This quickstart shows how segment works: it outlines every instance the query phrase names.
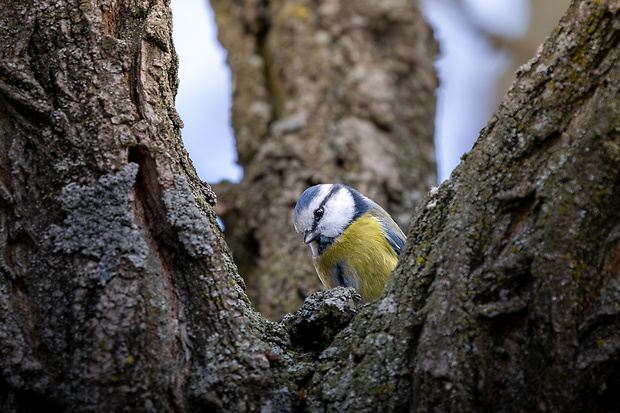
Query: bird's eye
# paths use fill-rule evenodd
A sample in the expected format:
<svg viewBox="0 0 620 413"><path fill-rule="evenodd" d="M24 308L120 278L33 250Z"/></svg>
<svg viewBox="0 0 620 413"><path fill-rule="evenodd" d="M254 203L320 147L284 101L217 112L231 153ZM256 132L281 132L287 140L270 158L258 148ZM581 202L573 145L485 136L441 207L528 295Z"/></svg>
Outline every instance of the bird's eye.
<svg viewBox="0 0 620 413"><path fill-rule="evenodd" d="M324 209L321 207L319 208L318 208L314 211L314 215L317 219L322 217L324 213Z"/></svg>

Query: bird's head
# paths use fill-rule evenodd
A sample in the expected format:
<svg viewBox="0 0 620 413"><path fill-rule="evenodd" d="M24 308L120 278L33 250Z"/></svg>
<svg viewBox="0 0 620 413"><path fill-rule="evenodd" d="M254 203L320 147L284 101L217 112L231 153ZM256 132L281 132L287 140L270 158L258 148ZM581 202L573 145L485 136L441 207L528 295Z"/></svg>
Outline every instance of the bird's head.
<svg viewBox="0 0 620 413"><path fill-rule="evenodd" d="M322 184L308 188L300 197L294 210L294 224L296 231L304 236L304 243L308 244L316 240L320 244L328 244L343 233L352 221L364 212L365 204L365 197L346 186L337 184Z"/></svg>

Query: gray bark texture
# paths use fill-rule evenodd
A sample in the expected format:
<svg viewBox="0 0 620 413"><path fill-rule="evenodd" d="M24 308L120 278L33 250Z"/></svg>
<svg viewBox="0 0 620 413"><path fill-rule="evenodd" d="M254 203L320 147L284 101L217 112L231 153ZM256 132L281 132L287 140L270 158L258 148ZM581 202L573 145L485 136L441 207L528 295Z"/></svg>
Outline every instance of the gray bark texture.
<svg viewBox="0 0 620 413"><path fill-rule="evenodd" d="M206 354L193 345L197 335L203 337L220 330L234 336L235 327L222 325L235 315L220 315L217 307L226 306L227 295L218 293L217 281L236 285L231 262L209 203L214 203L214 193L198 180L180 139L180 121L174 107L177 79L177 59L171 40L171 14L166 1L37 1L0 1L0 411L182 411L184 399L194 352ZM189 328L196 316L204 321Z"/></svg>
<svg viewBox="0 0 620 413"><path fill-rule="evenodd" d="M620 383L620 69L620 3L616 1L574 1L537 56L519 71L516 82L466 158L447 182L427 195L415 211L404 252L380 299L364 306L353 290L338 288L310 295L297 313L275 324L253 310L214 215L215 194L197 178L180 140L180 122L172 104L176 86L176 58L170 36L170 12L166 1L29 0L0 2L0 412L119 412L123 411L228 412L436 411L441 412L617 412Z"/></svg>
<svg viewBox="0 0 620 413"><path fill-rule="evenodd" d="M233 79L232 118L240 164L245 169L241 184L214 185L220 199L217 211L225 224L227 241L248 287L250 299L262 315L278 321L284 314L297 311L306 296L322 288L311 261L309 249L301 247L301 238L292 227L292 211L302 191L316 183L345 183L357 189L385 207L405 230L415 207L436 180L434 146L435 91L437 82L432 62L438 51L430 28L423 18L418 2L409 0L335 1L313 2L254 0L210 0L216 15L220 40L227 51Z"/></svg>

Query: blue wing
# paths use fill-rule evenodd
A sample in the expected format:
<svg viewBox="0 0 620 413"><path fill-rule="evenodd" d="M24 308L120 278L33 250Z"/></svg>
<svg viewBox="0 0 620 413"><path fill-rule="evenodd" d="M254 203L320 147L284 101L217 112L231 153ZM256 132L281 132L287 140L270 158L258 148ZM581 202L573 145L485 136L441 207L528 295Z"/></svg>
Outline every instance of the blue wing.
<svg viewBox="0 0 620 413"><path fill-rule="evenodd" d="M402 237L403 233L398 228L398 232L394 231L382 223L382 225L385 231L385 238L398 256L401 253L405 243L405 238Z"/></svg>
<svg viewBox="0 0 620 413"><path fill-rule="evenodd" d="M397 255L400 255L404 246L406 238L400 227L396 224L389 214L379 206L375 204L375 207L371 209L371 213L378 219L384 232L384 236Z"/></svg>

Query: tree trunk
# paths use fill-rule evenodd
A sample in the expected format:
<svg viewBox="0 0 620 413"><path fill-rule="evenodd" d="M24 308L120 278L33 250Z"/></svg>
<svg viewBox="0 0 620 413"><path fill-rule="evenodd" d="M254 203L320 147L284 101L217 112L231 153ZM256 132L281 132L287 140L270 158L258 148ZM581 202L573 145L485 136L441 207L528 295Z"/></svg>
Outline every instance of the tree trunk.
<svg viewBox="0 0 620 413"><path fill-rule="evenodd" d="M292 211L298 198L307 187L319 183L341 182L353 186L385 207L406 230L414 208L437 178L433 142L436 80L432 62L438 50L431 31L416 1L386 2L382 1L306 3L291 1L249 1L211 0L219 27L219 38L227 49L234 85L232 115L240 163L245 170L241 184L215 185L221 200L217 211L225 225L227 238L248 288L253 303L264 316L274 320L297 310L306 296L322 288L311 261L309 249L298 248L302 240L292 227Z"/></svg>
<svg viewBox="0 0 620 413"><path fill-rule="evenodd" d="M164 411L378 411L615 412L620 384L620 89L620 4L616 1L575 1L536 58L520 70L516 83L470 153L445 184L429 194L415 212L404 253L380 300L361 307L357 294L342 288L319 292L307 299L299 312L278 324L267 321L251 308L212 209L214 194L197 179L180 141L179 122L172 104L176 83L176 60L170 39L170 15L166 2L60 0L0 3L0 15L0 275L0 412Z"/></svg>
<svg viewBox="0 0 620 413"><path fill-rule="evenodd" d="M237 279L210 206L215 198L209 187L198 180L180 139L180 121L174 107L177 79L177 59L171 40L171 15L166 1L24 1L0 1L0 403L0 411L183 411L191 366L199 366L191 357L207 340L199 338L221 331L220 345L239 328L234 315L219 315L219 309L230 307L227 294L218 292L218 282L224 283L228 292Z"/></svg>

